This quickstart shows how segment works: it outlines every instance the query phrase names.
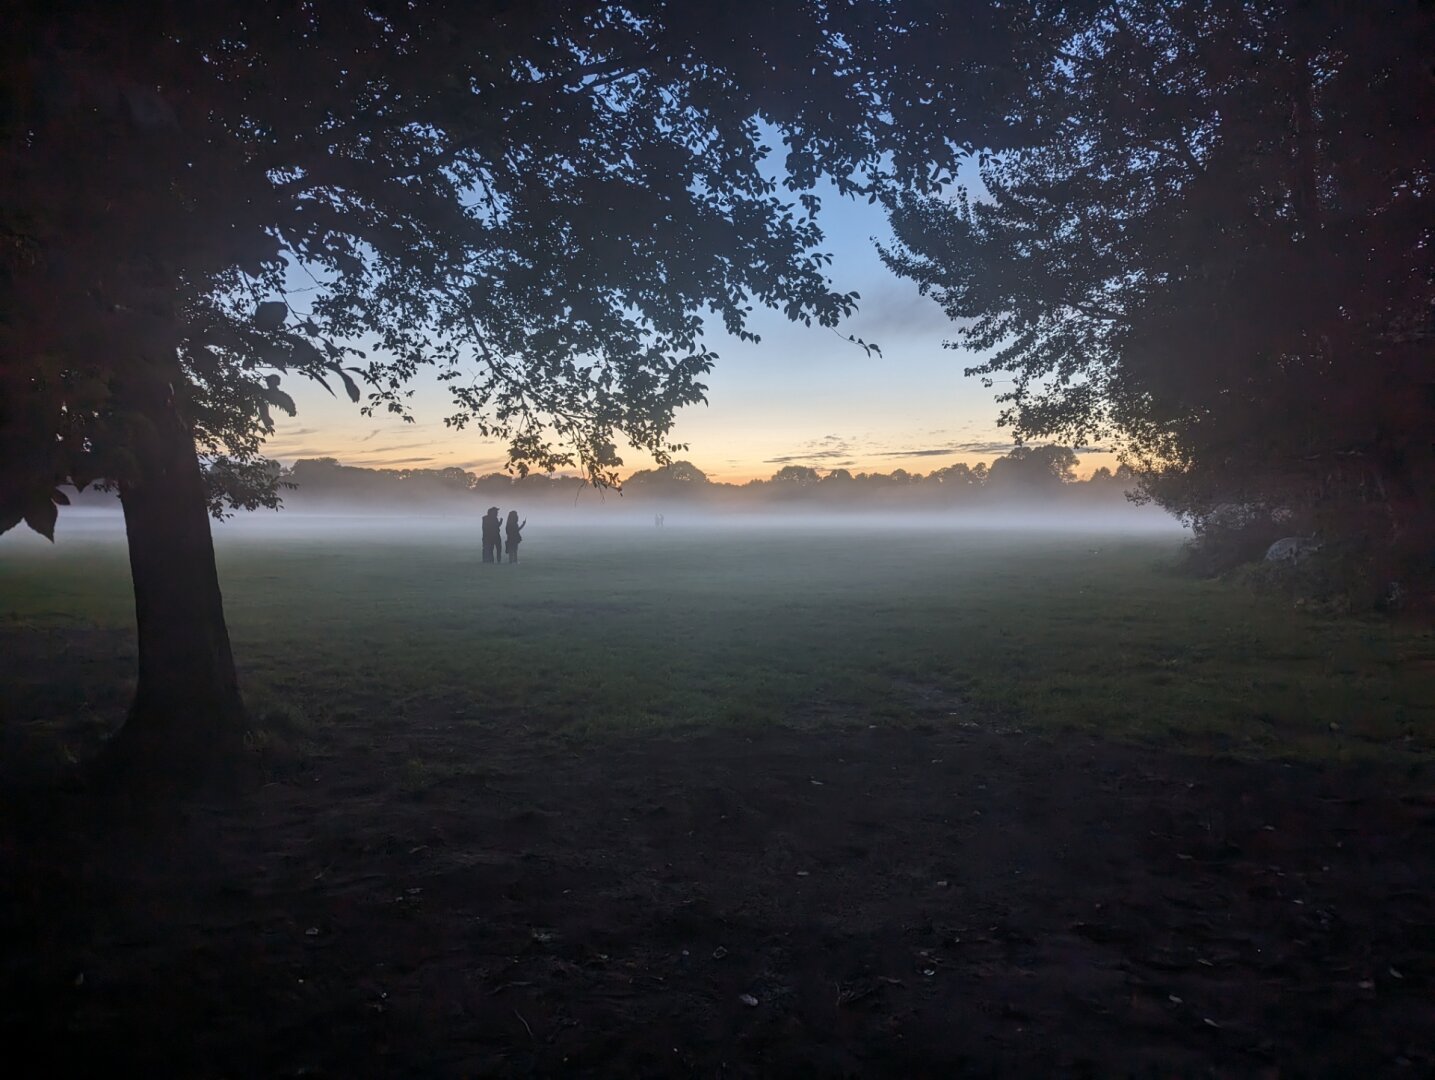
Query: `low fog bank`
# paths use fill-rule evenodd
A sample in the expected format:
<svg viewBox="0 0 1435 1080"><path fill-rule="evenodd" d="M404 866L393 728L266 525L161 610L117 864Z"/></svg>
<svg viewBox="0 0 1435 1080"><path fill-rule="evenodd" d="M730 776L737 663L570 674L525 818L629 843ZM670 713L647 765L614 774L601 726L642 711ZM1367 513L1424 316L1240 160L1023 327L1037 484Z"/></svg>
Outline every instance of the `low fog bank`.
<svg viewBox="0 0 1435 1080"><path fill-rule="evenodd" d="M704 533L745 533L753 540L767 534L803 531L874 536L922 532L978 531L1036 535L1113 535L1180 536L1183 528L1172 516L1156 508L1125 503L1095 507L1031 500L949 508L921 509L742 506L727 508L672 501L657 505L587 491L579 500L515 502L498 507L504 516L513 509L526 521L525 541L539 540L544 534L599 532L610 535L649 536L656 542L667 536L697 537ZM351 543L369 541L396 544L477 544L485 505L472 500L400 507L334 501L241 513L214 523L216 546L272 542ZM125 541L123 519L117 507L64 507L56 527L55 548ZM48 542L22 525L0 538L0 554L51 548Z"/></svg>
<svg viewBox="0 0 1435 1080"><path fill-rule="evenodd" d="M367 540L411 544L476 542L485 509L513 510L529 523L523 539L587 531L621 536L647 529L655 536L743 532L753 536L801 530L869 535L968 530L1049 536L1064 534L1181 535L1180 523L1158 507L1134 505L1126 496L1137 480L1129 469L1099 469L1086 479L1075 478L1076 453L1060 447L1020 448L986 465L953 464L926 475L831 472L786 465L769 479L733 484L713 481L688 461L629 475L621 491L598 489L571 475L497 473L479 476L457 469L388 470L346 466L333 459L303 459L288 469L273 465L284 508L235 514L214 526L218 546L277 540L336 542ZM59 516L56 545L122 541L125 534L116 494L92 489L67 492L72 502ZM22 528L0 538L0 554L45 545L45 541Z"/></svg>

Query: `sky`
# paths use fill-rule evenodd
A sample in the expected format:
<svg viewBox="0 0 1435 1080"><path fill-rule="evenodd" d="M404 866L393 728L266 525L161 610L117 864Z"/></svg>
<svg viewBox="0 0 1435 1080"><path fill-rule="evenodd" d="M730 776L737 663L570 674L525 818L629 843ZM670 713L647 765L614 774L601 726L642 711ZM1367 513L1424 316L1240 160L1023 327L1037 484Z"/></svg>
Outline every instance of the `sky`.
<svg viewBox="0 0 1435 1080"><path fill-rule="evenodd" d="M756 346L730 337L713 323L708 342L719 358L708 379L708 403L678 413L673 439L690 447L678 457L690 461L716 481L738 482L767 477L787 464L853 471L926 473L957 461L986 462L1012 448L1009 432L997 427L996 392L962 373L980 358L942 345L952 337L952 325L937 304L883 266L875 245L890 240L890 229L881 208L839 196L830 188L823 195L824 249L834 257L829 273L837 289L861 293L858 312L838 331L790 323L778 312L755 311L751 327L763 339ZM447 391L433 379L415 384L414 425L389 416L364 418L358 407L311 384L285 385L299 407L295 419L281 417L265 453L287 464L298 458L333 457L348 465L381 468L462 468L479 474L503 470L507 457L502 445L443 427L448 405ZM623 476L652 464L644 453L624 452ZM1114 462L1107 453L1082 454L1080 474ZM882 356L870 356L844 338L849 334L879 345Z"/></svg>

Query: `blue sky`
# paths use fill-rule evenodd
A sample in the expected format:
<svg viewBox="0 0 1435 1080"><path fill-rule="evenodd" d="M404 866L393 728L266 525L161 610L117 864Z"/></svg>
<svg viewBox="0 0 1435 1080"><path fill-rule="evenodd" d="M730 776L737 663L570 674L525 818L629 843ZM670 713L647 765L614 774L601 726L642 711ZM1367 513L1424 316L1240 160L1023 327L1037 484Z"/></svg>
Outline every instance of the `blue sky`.
<svg viewBox="0 0 1435 1080"><path fill-rule="evenodd" d="M691 448L683 455L715 479L737 481L767 476L786 464L885 472L898 468L925 473L956 461L988 461L1011 446L1009 437L996 427L995 392L961 373L975 358L944 346L952 327L938 306L883 266L873 243L891 236L881 208L839 197L830 190L823 193L824 249L835 257L830 272L837 288L861 293L859 311L838 334L829 329L791 324L777 312L757 311L751 327L763 338L759 345L737 341L715 326L709 342L720 358L709 378L709 403L680 413L674 436ZM420 468L458 466L481 473L503 468L503 447L442 426L448 397L437 381L416 386L414 425L386 417L365 419L347 400L336 401L317 386L293 386L298 417L282 421L266 452L286 463L300 457L331 456L354 466ZM869 356L843 338L849 333L881 346L882 356ZM645 454L625 452L625 473L650 464ZM1108 462L1104 454L1083 458L1083 469Z"/></svg>

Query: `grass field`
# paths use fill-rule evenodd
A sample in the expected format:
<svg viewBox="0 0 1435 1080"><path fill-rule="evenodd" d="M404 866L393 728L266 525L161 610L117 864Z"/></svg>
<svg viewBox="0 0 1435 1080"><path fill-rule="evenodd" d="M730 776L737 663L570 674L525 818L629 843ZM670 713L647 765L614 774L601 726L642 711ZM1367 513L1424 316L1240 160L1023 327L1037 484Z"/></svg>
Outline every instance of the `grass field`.
<svg viewBox="0 0 1435 1080"><path fill-rule="evenodd" d="M279 717L313 729L378 712L399 731L409 715L504 723L575 735L719 725L899 722L917 712L1052 731L1075 729L1242 754L1423 759L1435 744L1435 640L1428 630L1388 622L1322 619L1228 585L1178 576L1171 568L1179 538L924 528L886 533L851 525L822 529L726 523L704 528L533 528L518 566L482 566L466 533L438 520L386 525L340 520L269 536L264 522L219 532L220 569L236 656L259 727ZM0 543L0 633L32 644L11 654L44 657L5 673L15 689L7 721L36 729L58 726L85 745L122 712L133 660L129 582L122 545L82 536L51 548L9 537Z"/></svg>
<svg viewBox="0 0 1435 1080"><path fill-rule="evenodd" d="M696 527L671 514L668 527L562 528L533 519L519 566L482 566L472 528L455 522L265 519L220 530L220 570L259 763L241 791L172 808L80 783L75 768L122 717L136 661L123 545L75 529L54 549L20 536L0 540L0 847L7 859L0 914L0 1033L18 1060L45 1060L54 1075L331 1076L822 1076L1427 1075L1435 1071L1431 778L1435 640L1413 624L1324 620L1229 586L1172 572L1178 537L914 527L884 533L849 522L818 530L754 518Z"/></svg>

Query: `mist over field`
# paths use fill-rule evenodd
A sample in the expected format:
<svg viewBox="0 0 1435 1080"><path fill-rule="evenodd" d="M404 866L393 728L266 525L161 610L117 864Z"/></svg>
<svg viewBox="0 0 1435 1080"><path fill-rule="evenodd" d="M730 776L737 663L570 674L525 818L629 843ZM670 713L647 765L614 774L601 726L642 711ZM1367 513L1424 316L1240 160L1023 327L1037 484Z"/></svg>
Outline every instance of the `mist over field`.
<svg viewBox="0 0 1435 1080"><path fill-rule="evenodd" d="M974 531L1049 536L1053 534L1176 537L1187 532L1175 518L1156 507L1117 502L1101 506L1063 505L1060 500L993 500L982 505L940 508L862 508L741 505L720 508L700 501L643 501L586 489L573 499L494 501L505 514L512 508L528 521L523 550L526 559L535 559L547 538L573 542L585 532L598 532L609 542L662 543L680 535L689 541L705 533L746 534L754 544L769 534L806 532L871 539L907 534ZM214 524L215 545L262 542L351 543L369 541L478 545L480 520L489 503L485 498L460 502L433 500L398 506L331 499L317 505L296 500L282 509L240 512ZM70 506L60 516L53 542L56 548L101 541L124 542L124 521L117 506ZM51 547L45 539L22 527L0 537L0 555Z"/></svg>

